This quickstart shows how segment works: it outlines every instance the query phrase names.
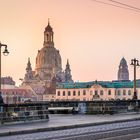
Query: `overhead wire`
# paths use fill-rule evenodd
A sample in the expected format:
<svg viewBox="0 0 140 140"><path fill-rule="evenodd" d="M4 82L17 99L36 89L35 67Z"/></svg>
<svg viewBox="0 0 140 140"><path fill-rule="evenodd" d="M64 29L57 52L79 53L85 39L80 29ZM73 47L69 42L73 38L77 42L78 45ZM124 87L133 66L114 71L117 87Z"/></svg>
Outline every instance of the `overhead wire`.
<svg viewBox="0 0 140 140"><path fill-rule="evenodd" d="M110 3L101 1L99 0L91 0L98 3L102 3L103 4L112 6L124 9L129 10L140 13L140 10L137 10L133 8L128 7L130 8L122 6Z"/></svg>
<svg viewBox="0 0 140 140"><path fill-rule="evenodd" d="M114 3L122 5L130 8L135 9L140 11L140 8L135 7L121 2L114 0L107 0L113 2Z"/></svg>

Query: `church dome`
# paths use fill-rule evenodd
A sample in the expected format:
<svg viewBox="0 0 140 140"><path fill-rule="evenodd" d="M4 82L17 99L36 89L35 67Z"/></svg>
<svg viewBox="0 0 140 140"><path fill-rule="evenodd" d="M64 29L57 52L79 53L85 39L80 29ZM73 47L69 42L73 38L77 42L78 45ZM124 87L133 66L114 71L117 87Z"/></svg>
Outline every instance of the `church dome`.
<svg viewBox="0 0 140 140"><path fill-rule="evenodd" d="M56 48L52 47L44 47L39 51L38 52L36 59L36 71L39 75L40 72L47 73L51 73L51 74L55 73L59 71L61 71L62 67L61 61L61 57L58 50Z"/></svg>

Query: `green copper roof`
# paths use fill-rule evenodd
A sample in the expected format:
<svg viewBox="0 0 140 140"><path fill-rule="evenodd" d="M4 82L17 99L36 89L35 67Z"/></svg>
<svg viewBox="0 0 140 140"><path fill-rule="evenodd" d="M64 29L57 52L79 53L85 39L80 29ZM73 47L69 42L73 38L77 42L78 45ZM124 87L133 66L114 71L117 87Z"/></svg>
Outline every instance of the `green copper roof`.
<svg viewBox="0 0 140 140"><path fill-rule="evenodd" d="M101 86L105 88L133 88L133 81L92 81L90 82L81 82L67 83L62 83L57 86L57 88L71 89L76 88L90 88L92 85L96 84ZM140 87L140 81L138 82L137 83L137 87Z"/></svg>

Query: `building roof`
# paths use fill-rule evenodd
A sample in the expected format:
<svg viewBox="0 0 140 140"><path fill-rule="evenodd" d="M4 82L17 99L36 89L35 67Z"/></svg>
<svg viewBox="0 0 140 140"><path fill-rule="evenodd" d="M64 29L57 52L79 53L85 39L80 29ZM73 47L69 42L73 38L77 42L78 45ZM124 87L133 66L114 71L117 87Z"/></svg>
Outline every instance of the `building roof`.
<svg viewBox="0 0 140 140"><path fill-rule="evenodd" d="M90 82L82 82L68 83L62 83L57 86L57 89L67 89L82 88L89 88L93 85L96 84L101 86L105 88L133 88L133 81L92 81ZM137 87L140 87L140 83L138 81L137 83Z"/></svg>

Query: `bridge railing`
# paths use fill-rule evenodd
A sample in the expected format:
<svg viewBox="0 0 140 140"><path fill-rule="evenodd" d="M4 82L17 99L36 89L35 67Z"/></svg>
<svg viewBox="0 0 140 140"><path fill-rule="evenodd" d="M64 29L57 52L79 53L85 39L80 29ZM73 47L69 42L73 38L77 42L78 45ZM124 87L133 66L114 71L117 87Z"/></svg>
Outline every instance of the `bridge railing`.
<svg viewBox="0 0 140 140"><path fill-rule="evenodd" d="M48 104L44 103L35 103L31 102L33 103L27 103L11 104L6 104L0 105L1 110L0 113L0 124L6 123L17 122L25 122L39 120L47 120L49 119L48 112Z"/></svg>
<svg viewBox="0 0 140 140"><path fill-rule="evenodd" d="M135 101L137 100L131 100L129 101L61 101L49 102L49 107L53 107L57 108L62 107L73 107L73 111L78 113L85 114L112 114L116 113L129 112L140 111L140 102L139 100ZM55 113L58 113L58 111L56 112L55 110ZM75 109L76 107L76 111Z"/></svg>

